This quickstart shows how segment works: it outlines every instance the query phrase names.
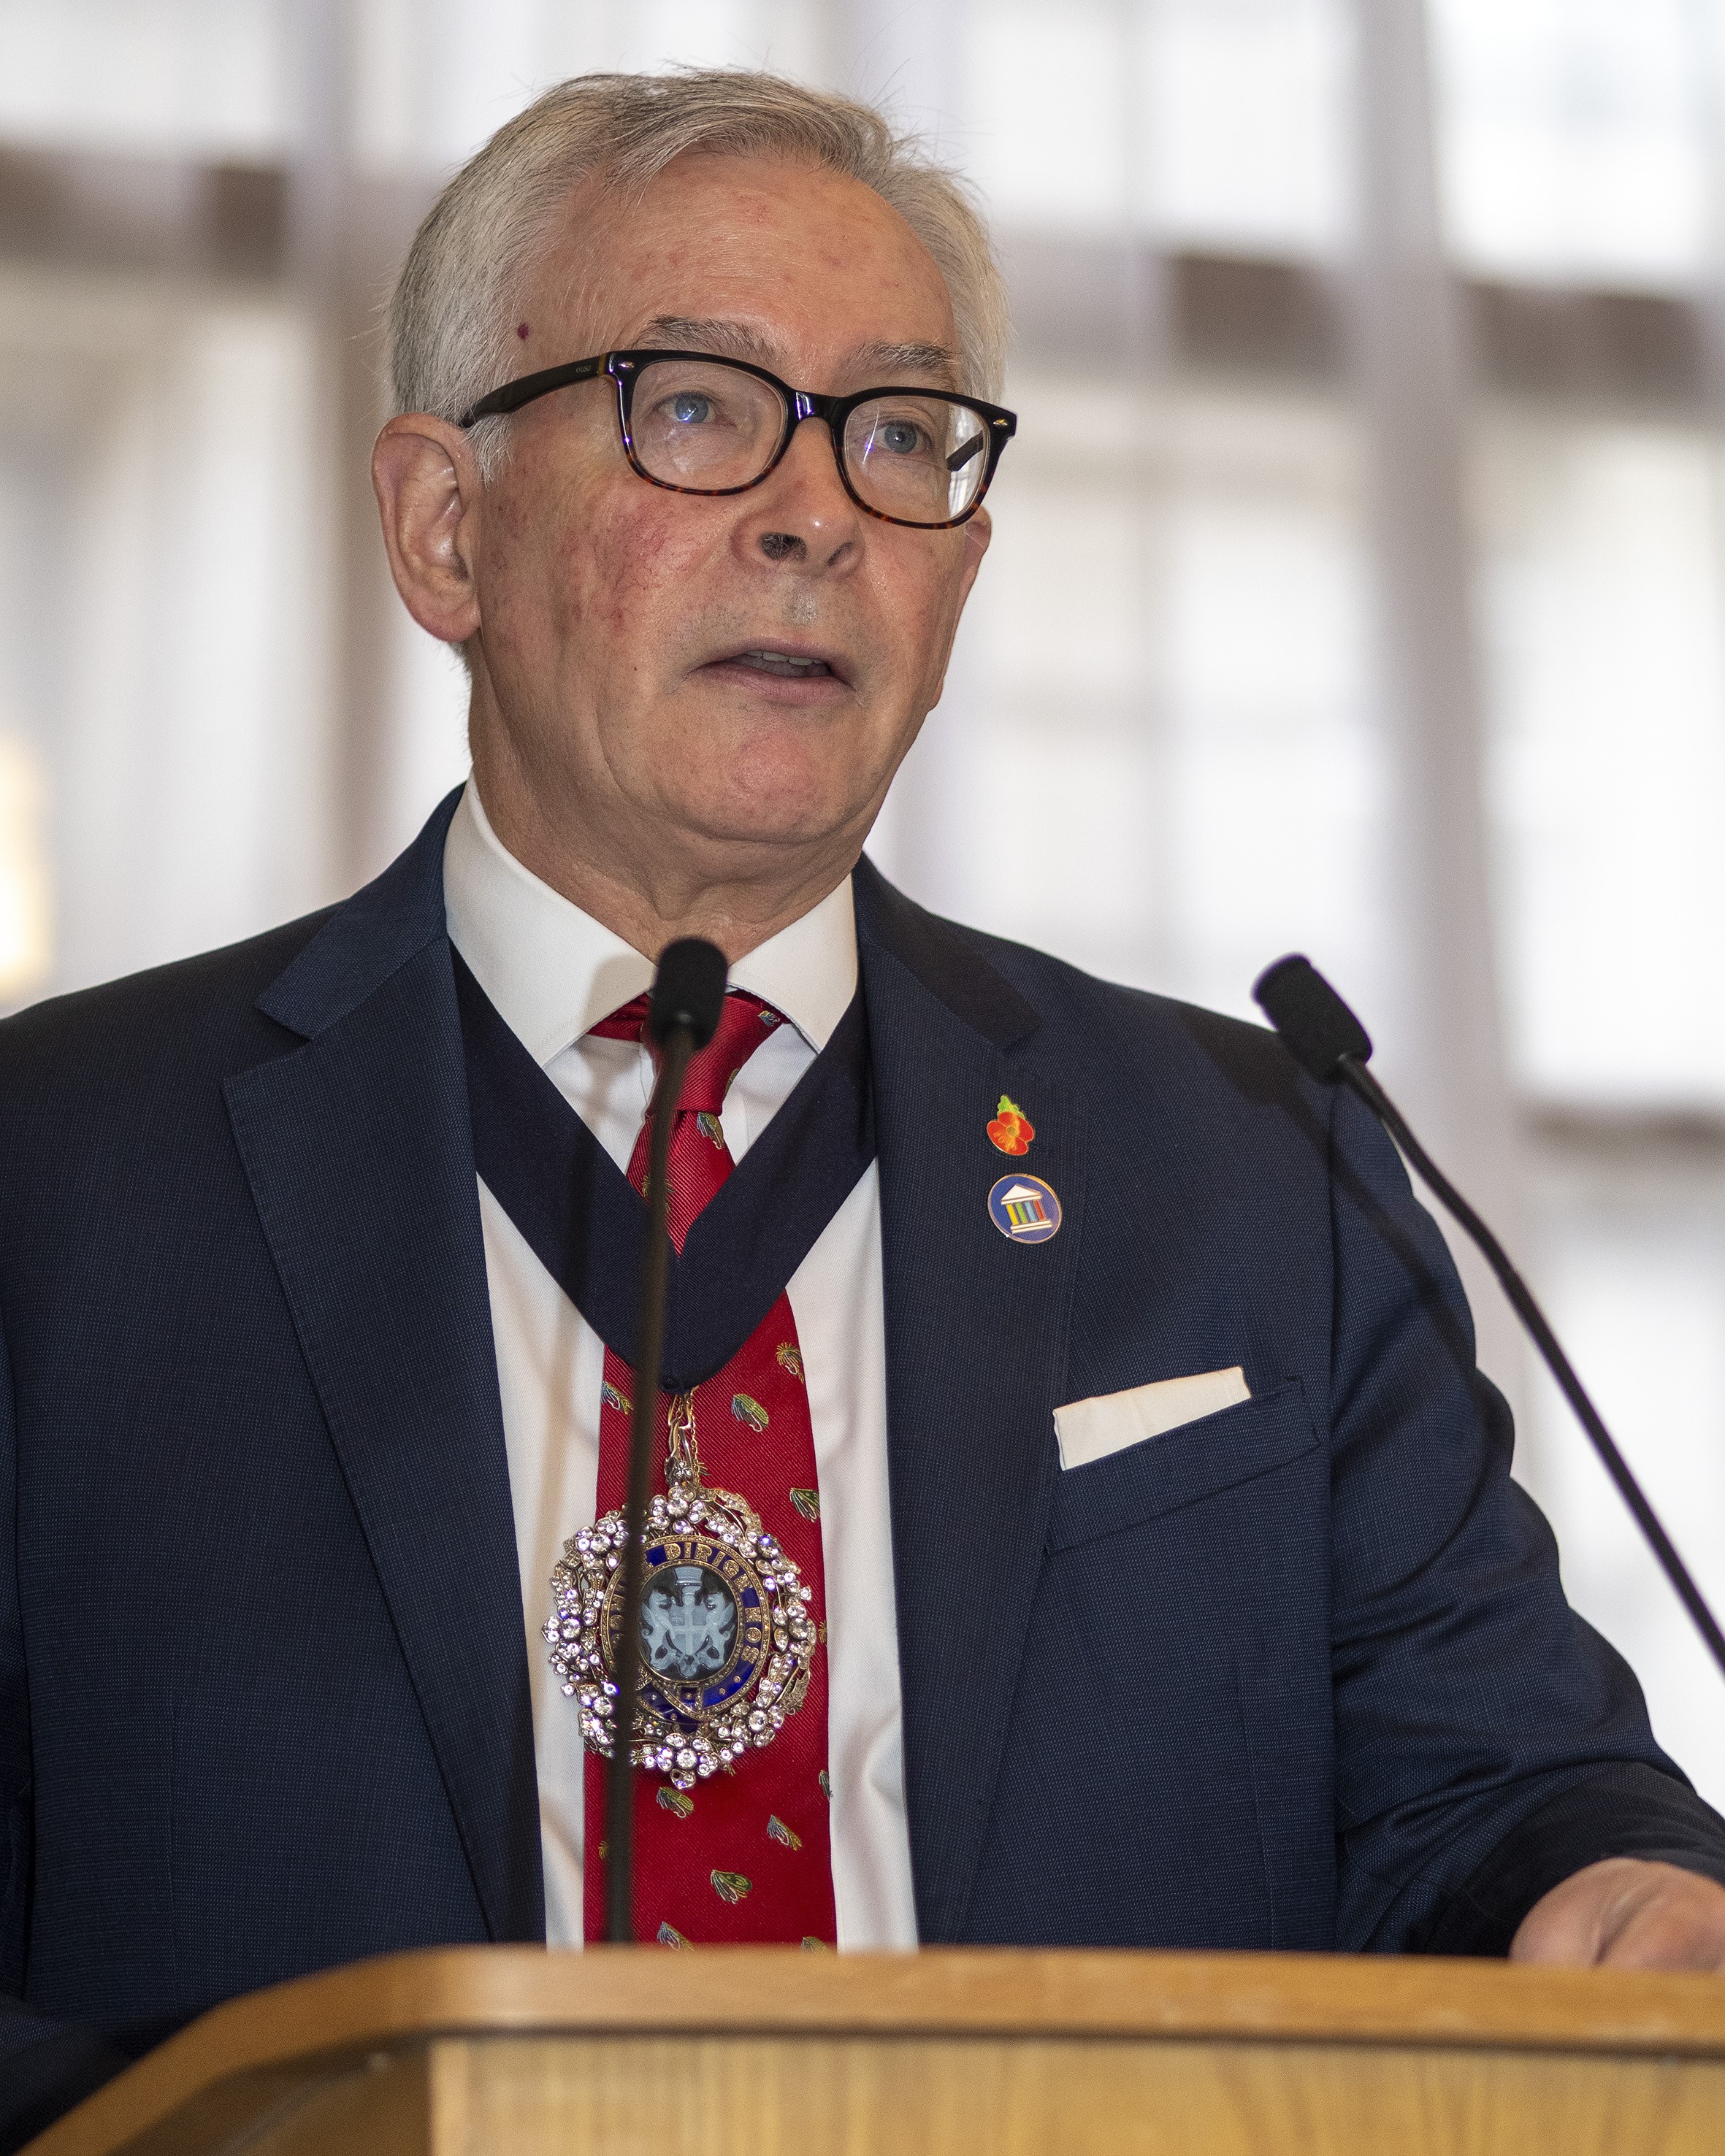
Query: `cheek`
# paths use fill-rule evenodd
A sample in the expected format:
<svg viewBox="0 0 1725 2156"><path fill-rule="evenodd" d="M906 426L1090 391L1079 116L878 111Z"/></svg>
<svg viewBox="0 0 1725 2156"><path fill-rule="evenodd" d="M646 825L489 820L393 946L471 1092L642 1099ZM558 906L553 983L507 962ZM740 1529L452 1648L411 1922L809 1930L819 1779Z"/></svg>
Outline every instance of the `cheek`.
<svg viewBox="0 0 1725 2156"><path fill-rule="evenodd" d="M892 648L899 655L903 680L937 680L944 667L960 611L961 585L960 560L955 552L948 559L945 551L933 559L883 560L874 580L874 597L878 619L889 630Z"/></svg>
<svg viewBox="0 0 1725 2156"><path fill-rule="evenodd" d="M576 648L595 641L614 645L662 623L678 590L686 588L698 548L681 498L644 485L619 463L607 447L594 454L521 462L493 491L488 505L486 553L492 614L533 644L543 644L548 629L554 641Z"/></svg>
<svg viewBox="0 0 1725 2156"><path fill-rule="evenodd" d="M683 612L705 551L679 497L636 483L629 493L610 489L597 501L590 501L582 520L572 525L564 555L564 578L576 623L616 644L665 628Z"/></svg>
<svg viewBox="0 0 1725 2156"><path fill-rule="evenodd" d="M547 622L555 619L554 598L562 575L558 558L568 525L560 491L544 475L518 475L512 471L487 492L484 526L481 603L488 625L530 645L542 644ZM548 615L547 598L554 601Z"/></svg>

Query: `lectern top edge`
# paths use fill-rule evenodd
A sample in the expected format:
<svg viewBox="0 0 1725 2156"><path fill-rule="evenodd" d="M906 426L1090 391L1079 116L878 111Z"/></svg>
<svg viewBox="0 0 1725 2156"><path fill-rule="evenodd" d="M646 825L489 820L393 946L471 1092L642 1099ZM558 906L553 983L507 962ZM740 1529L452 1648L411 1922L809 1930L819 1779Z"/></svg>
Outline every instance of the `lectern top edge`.
<svg viewBox="0 0 1725 2156"><path fill-rule="evenodd" d="M113 2145L116 2129L164 2118L219 2077L275 2071L436 2035L574 2035L674 2031L712 2034L770 2026L784 2035L1003 2035L1420 2045L1471 2049L1725 2056L1725 1978L1521 1969L1498 1963L1320 1956L935 1948L914 1954L818 1957L775 1948L703 1949L683 1957L656 1951L466 1948L394 1956L295 1981L216 2008L32 2143L33 2156L84 2156ZM746 1984L713 1984L713 1962L748 1969ZM749 1999L748 2018L726 2019L722 2000L739 1993Z"/></svg>

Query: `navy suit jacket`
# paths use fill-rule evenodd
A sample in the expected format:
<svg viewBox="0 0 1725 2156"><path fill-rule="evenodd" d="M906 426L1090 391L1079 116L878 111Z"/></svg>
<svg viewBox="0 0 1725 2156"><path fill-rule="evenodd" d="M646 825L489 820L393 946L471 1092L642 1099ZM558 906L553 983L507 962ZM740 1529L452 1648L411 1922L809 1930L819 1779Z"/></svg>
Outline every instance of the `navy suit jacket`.
<svg viewBox="0 0 1725 2156"><path fill-rule="evenodd" d="M1631 1673L1564 1604L1551 1534L1511 1479L1505 1408L1474 1368L1470 1317L1443 1245L1383 1136L1349 1093L1313 1087L1269 1033L1116 986L923 913L862 865L855 882L882 1188L892 1507L910 1845L924 1940L1178 1947L1498 1949L1538 1892L1594 1855L1660 1853L1725 1875L1719 1825L1655 1748ZM0 2078L31 2123L167 2029L228 1995L363 1955L436 1943L543 1938L543 1893L523 1622L440 861L451 799L398 863L344 906L229 950L35 1008L0 1026ZM1051 1414L1058 1404L1239 1363L1253 1399L1093 1465L1060 1471ZM1023 1248L996 1232L985 1199L1004 1166L983 1128L1005 1092L1035 1123L1034 1168L1060 1195L1060 1233Z"/></svg>

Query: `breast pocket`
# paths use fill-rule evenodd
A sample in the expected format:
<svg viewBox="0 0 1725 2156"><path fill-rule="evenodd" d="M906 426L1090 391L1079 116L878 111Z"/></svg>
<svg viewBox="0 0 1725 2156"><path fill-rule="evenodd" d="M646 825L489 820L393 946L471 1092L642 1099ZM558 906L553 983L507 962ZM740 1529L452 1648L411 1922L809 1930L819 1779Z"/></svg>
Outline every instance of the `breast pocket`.
<svg viewBox="0 0 1725 2156"><path fill-rule="evenodd" d="M1051 1553L1153 1521L1280 1469L1317 1449L1319 1440L1301 1382L1292 1378L1274 1390L1112 1454L1101 1460L1063 1471L1058 1476L1047 1541Z"/></svg>

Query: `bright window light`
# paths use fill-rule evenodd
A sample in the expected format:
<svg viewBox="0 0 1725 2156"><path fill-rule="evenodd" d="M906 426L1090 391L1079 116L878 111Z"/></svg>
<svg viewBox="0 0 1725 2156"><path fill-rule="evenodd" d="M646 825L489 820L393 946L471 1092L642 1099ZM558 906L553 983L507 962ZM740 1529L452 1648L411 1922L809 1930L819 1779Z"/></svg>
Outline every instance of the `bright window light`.
<svg viewBox="0 0 1725 2156"><path fill-rule="evenodd" d="M262 162L282 155L292 131L289 21L282 0L0 0L0 139L119 154L195 157Z"/></svg>
<svg viewBox="0 0 1725 2156"><path fill-rule="evenodd" d="M1343 228L1349 49L1341 0L1142 0L1125 7L1097 0L980 0L970 8L965 120L971 167L1002 227L1026 231L1151 229L1178 245L1305 255L1333 249Z"/></svg>
<svg viewBox="0 0 1725 2156"><path fill-rule="evenodd" d="M1432 0L1444 203L1450 246L1463 266L1485 275L1637 289L1681 288L1703 275L1708 250L1708 108L1719 98L1721 11L1714 0Z"/></svg>
<svg viewBox="0 0 1725 2156"><path fill-rule="evenodd" d="M1077 0L1057 7L1044 0L986 0L970 11L966 104L970 170L1003 228L1108 233L1124 229L1130 218L1127 39L1123 11L1105 0Z"/></svg>
<svg viewBox="0 0 1725 2156"><path fill-rule="evenodd" d="M46 771L39 757L20 741L0 737L0 1006L27 999L49 977L54 963L50 870L47 827L48 788Z"/></svg>
<svg viewBox="0 0 1725 2156"><path fill-rule="evenodd" d="M1725 1496L1725 1241L1717 1193L1678 1173L1676 1189L1589 1194L1560 1203L1541 1257L1542 1292L1609 1424L1715 1610L1725 1601L1725 1551L1716 1531ZM1530 1460L1517 1466L1560 1532L1566 1591L1576 1605L1631 1662L1645 1689L1655 1734L1712 1804L1725 1802L1725 1724L1717 1670L1570 1414L1542 1372L1536 1393Z"/></svg>
<svg viewBox="0 0 1725 2156"><path fill-rule="evenodd" d="M1338 0L1149 0L1138 12L1142 28L1134 58L1141 145L1135 176L1137 210L1141 221L1178 244L1225 252L1303 255L1333 253L1345 235L1352 54L1346 9Z"/></svg>
<svg viewBox="0 0 1725 2156"><path fill-rule="evenodd" d="M1725 855L1717 838L1725 785L1725 652L1722 650L1717 471L1706 436L1671 424L1504 419L1488 431L1480 472L1492 742L1488 775L1500 844L1500 936L1513 1060L1521 1085L1537 1098L1725 1110L1725 1008L1712 988L1725 936Z"/></svg>
<svg viewBox="0 0 1725 2156"><path fill-rule="evenodd" d="M1269 959L1299 944L1320 952L1356 993L1371 1001L1384 965L1383 909L1372 903L1385 776L1363 690L1366 593L1351 429L1316 400L1160 383L1148 397L1029 377L1014 383L1023 426L994 499L996 537L972 597L945 703L929 724L944 749L940 890L920 894L976 922L1040 943L1092 970L1249 1015L1249 982ZM929 774L913 761L908 786L928 788Z"/></svg>

